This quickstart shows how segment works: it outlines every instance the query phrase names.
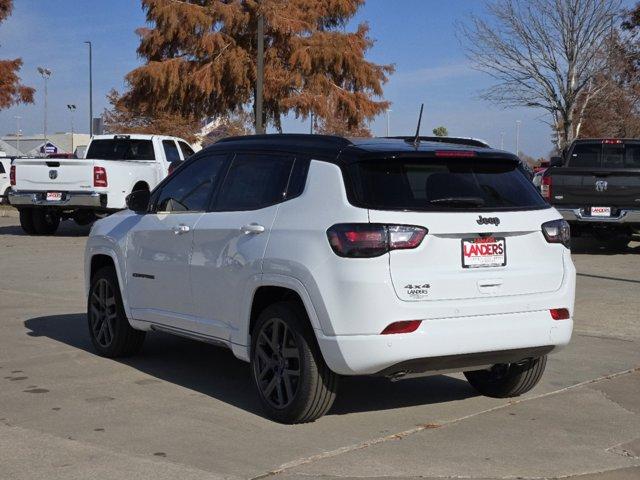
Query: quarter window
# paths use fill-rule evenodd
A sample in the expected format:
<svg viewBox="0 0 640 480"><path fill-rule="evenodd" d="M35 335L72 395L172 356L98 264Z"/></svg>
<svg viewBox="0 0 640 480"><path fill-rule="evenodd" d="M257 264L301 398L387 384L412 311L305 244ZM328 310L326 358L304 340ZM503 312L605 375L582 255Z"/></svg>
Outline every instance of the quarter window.
<svg viewBox="0 0 640 480"><path fill-rule="evenodd" d="M157 196L155 211L179 213L184 212L197 212L206 211L217 180L225 163L226 155L202 156L175 173L162 187Z"/></svg>
<svg viewBox="0 0 640 480"><path fill-rule="evenodd" d="M232 211L255 210L279 203L284 200L292 168L294 162L292 157L267 154L239 154L235 157L221 188L216 207L220 211Z"/></svg>
<svg viewBox="0 0 640 480"><path fill-rule="evenodd" d="M186 143L182 141L179 141L178 143L182 152L183 156L185 160L189 157L194 154L194 152L192 148Z"/></svg>
<svg viewBox="0 0 640 480"><path fill-rule="evenodd" d="M2 162L0 162L0 174L5 174L6 172L4 166Z"/></svg>
<svg viewBox="0 0 640 480"><path fill-rule="evenodd" d="M177 146L173 140L163 140L162 144L165 154L167 161L170 163L181 160L178 150Z"/></svg>

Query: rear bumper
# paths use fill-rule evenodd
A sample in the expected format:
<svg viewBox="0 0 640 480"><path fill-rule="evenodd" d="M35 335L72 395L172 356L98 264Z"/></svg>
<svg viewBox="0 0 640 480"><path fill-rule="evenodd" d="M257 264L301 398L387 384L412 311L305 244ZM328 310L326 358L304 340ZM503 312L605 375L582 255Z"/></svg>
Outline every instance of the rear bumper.
<svg viewBox="0 0 640 480"><path fill-rule="evenodd" d="M95 192L63 192L61 201L46 201L46 192L10 191L8 197L10 204L17 207L36 206L41 206L65 208L89 208L104 209L107 205L107 194Z"/></svg>
<svg viewBox="0 0 640 480"><path fill-rule="evenodd" d="M318 334L318 339L325 361L334 372L344 375L368 375L373 374L392 375L404 372L414 372L465 370L542 355L569 344L573 328L573 320L553 321L548 310L530 312L423 320L419 329L412 333L392 335L348 335L331 337Z"/></svg>
<svg viewBox="0 0 640 480"><path fill-rule="evenodd" d="M603 224L626 225L636 224L640 225L640 209L620 209L619 214L614 217L592 217L585 214L585 210L582 208L561 208L555 207L567 222L573 222L589 224Z"/></svg>

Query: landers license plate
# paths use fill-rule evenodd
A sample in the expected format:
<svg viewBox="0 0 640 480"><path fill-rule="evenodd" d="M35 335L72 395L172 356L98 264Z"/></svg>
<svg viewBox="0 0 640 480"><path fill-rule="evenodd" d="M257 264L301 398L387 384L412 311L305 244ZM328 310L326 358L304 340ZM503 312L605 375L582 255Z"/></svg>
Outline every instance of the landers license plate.
<svg viewBox="0 0 640 480"><path fill-rule="evenodd" d="M591 216L608 217L612 216L611 215L611 207L591 207Z"/></svg>
<svg viewBox="0 0 640 480"><path fill-rule="evenodd" d="M505 238L485 237L469 239L462 239L462 267L467 268L498 267L506 265L506 243Z"/></svg>
<svg viewBox="0 0 640 480"><path fill-rule="evenodd" d="M62 199L62 193L60 192L47 192L46 195L46 200L49 201L61 201Z"/></svg>

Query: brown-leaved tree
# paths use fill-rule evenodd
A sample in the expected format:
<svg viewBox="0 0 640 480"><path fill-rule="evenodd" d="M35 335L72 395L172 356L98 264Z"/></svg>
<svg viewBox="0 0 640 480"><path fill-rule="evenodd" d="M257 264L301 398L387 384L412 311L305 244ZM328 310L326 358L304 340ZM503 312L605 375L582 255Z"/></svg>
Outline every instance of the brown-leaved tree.
<svg viewBox="0 0 640 480"><path fill-rule="evenodd" d="M22 85L20 77L18 75L23 63L21 58L10 60L0 60L0 111L20 103L33 103L33 99L35 91L33 88ZM4 21L12 12L13 4L13 0L0 0L0 22Z"/></svg>
<svg viewBox="0 0 640 480"><path fill-rule="evenodd" d="M168 112L187 117L224 116L252 105L255 97L256 75L257 17L263 14L265 26L264 120L281 130L281 116L290 113L305 119L312 113L322 122L340 119L349 131L358 129L388 107L389 103L381 99L383 93L382 86L393 71L393 65L379 65L365 59L365 55L373 44L367 24L360 24L354 32L345 31L344 27L365 1L363 0L141 0L151 27L138 29L141 40L138 52L147 62L126 76L129 88L121 100L130 108L147 115Z"/></svg>

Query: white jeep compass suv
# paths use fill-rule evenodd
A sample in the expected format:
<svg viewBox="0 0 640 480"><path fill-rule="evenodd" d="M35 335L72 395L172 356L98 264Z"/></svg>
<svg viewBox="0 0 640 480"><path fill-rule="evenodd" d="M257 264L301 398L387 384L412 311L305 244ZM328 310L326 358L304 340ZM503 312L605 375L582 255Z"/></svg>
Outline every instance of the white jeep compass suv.
<svg viewBox="0 0 640 480"><path fill-rule="evenodd" d="M572 331L576 273L570 255L568 225L523 175L517 156L480 146L397 139L353 139L317 135L267 135L224 139L191 157L153 191L132 192L127 201L130 209L96 222L85 249L89 332L96 351L110 358L138 353L146 331L161 331L226 346L241 360L249 361L256 390L269 417L285 423L311 422L327 412L335 399L340 375L381 375L391 378L462 370L473 388L491 397L515 397L533 388L542 376L548 354L569 343Z"/></svg>

